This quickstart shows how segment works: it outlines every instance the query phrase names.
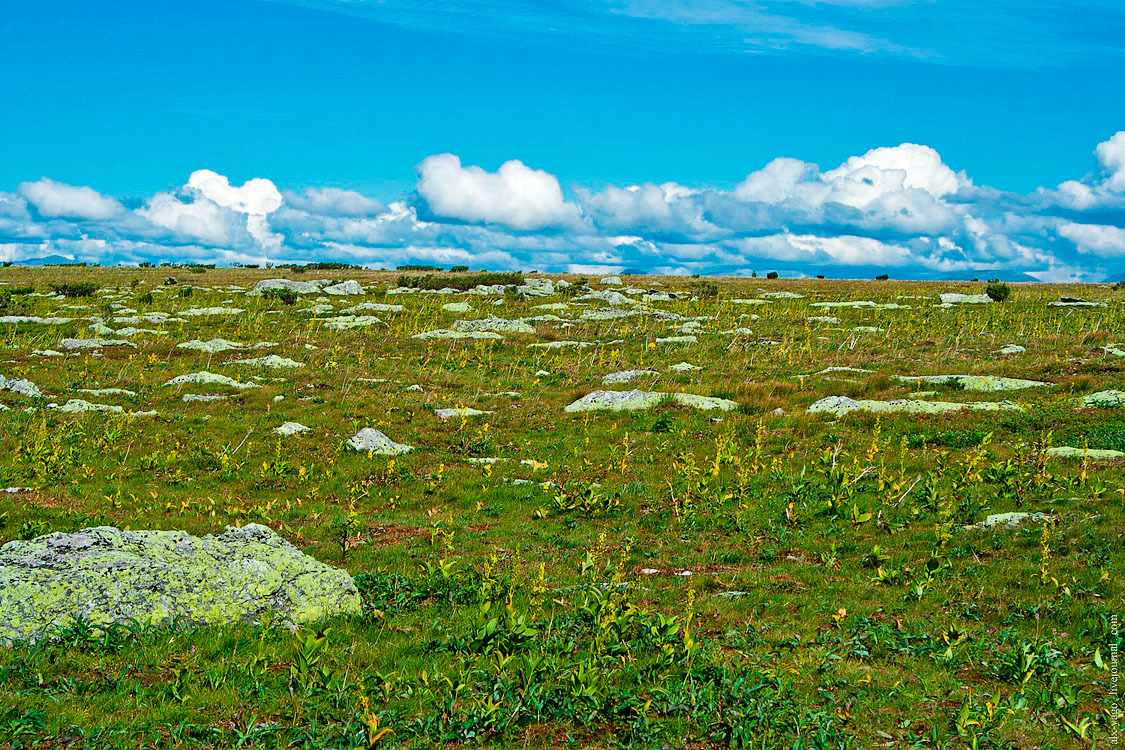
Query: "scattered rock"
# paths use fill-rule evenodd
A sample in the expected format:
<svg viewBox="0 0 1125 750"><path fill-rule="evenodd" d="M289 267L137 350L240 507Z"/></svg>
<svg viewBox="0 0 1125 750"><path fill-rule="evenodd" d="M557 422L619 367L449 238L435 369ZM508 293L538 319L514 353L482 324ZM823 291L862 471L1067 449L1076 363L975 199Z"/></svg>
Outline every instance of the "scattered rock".
<svg viewBox="0 0 1125 750"><path fill-rule="evenodd" d="M355 316L351 315L342 315L324 319L323 324L325 328L332 330L347 330L366 327L383 323L383 321L378 317L366 315Z"/></svg>
<svg viewBox="0 0 1125 750"><path fill-rule="evenodd" d="M1120 407L1125 407L1125 391L1111 389L1090 394L1078 400L1078 404L1083 407L1113 408Z"/></svg>
<svg viewBox="0 0 1125 750"><path fill-rule="evenodd" d="M485 340L502 340L503 337L497 333L482 331L465 331L445 329L436 329L411 336L412 339L424 340L433 339L451 339L455 340L462 339Z"/></svg>
<svg viewBox="0 0 1125 750"><path fill-rule="evenodd" d="M132 348L136 348L135 344L129 341L121 339L89 338L90 339L68 338L62 340L60 343L63 348L68 350L89 349L99 349L104 347L121 346Z"/></svg>
<svg viewBox="0 0 1125 750"><path fill-rule="evenodd" d="M615 384L626 383L643 376L654 376L659 374L655 370L641 369L635 369L606 374L602 379L603 384Z"/></svg>
<svg viewBox="0 0 1125 750"><path fill-rule="evenodd" d="M1047 382L994 376L962 375L939 375L909 376L893 375L893 379L904 382L925 383L958 387L966 391L983 392L996 392L1018 390L1034 387L1051 386Z"/></svg>
<svg viewBox="0 0 1125 750"><path fill-rule="evenodd" d="M93 403L78 399L70 399L62 406L57 409L61 413L87 413L91 412L110 413L123 413L123 408L119 406Z"/></svg>
<svg viewBox="0 0 1125 750"><path fill-rule="evenodd" d="M198 339L194 339L190 341L177 344L176 348L201 351L206 353L213 354L246 348L245 344L226 340L220 338L216 338L205 342Z"/></svg>
<svg viewBox="0 0 1125 750"><path fill-rule="evenodd" d="M489 317L484 319L455 321L453 330L463 332L522 333L534 334L537 330L528 323L518 320L510 320L493 317Z"/></svg>
<svg viewBox="0 0 1125 750"><path fill-rule="evenodd" d="M334 285L326 286L322 289L324 293L335 296L341 296L360 295L364 294L364 289L356 280L348 280Z"/></svg>
<svg viewBox="0 0 1125 750"><path fill-rule="evenodd" d="M1039 522L1048 520L1050 516L1042 513L1016 512L1008 512L988 515L985 520L978 524L981 528L991 529L996 528L1014 528L1028 520Z"/></svg>
<svg viewBox="0 0 1125 750"><path fill-rule="evenodd" d="M295 422L287 422L273 430L277 435L290 436L310 431L310 428Z"/></svg>
<svg viewBox="0 0 1125 750"><path fill-rule="evenodd" d="M231 316L240 314L245 312L245 309L230 307L215 306L217 307L197 308L193 308L181 311L178 315L190 317L219 316Z"/></svg>
<svg viewBox="0 0 1125 750"><path fill-rule="evenodd" d="M839 417L857 411L880 413L897 412L916 414L936 414L966 410L994 411L1007 410L1021 410L1019 405L1008 401L992 402L969 402L963 403L915 400L895 400L889 401L867 400L855 400L842 396L829 396L819 400L809 407L808 413L826 413Z"/></svg>
<svg viewBox="0 0 1125 750"><path fill-rule="evenodd" d="M376 455L394 456L406 454L413 450L411 446L395 443L380 431L372 428L364 428L346 442L351 449Z"/></svg>
<svg viewBox="0 0 1125 750"><path fill-rule="evenodd" d="M994 301L986 294L941 293L940 300L942 304L989 304Z"/></svg>
<svg viewBox="0 0 1125 750"><path fill-rule="evenodd" d="M1061 446L1048 448L1046 452L1048 456L1059 458L1075 458L1089 460L1107 460L1125 458L1125 452L1107 449L1095 449Z"/></svg>
<svg viewBox="0 0 1125 750"><path fill-rule="evenodd" d="M34 316L22 316L15 315L11 316L0 316L0 323L19 324L63 325L71 322L72 318L61 318L51 317L45 318Z"/></svg>
<svg viewBox="0 0 1125 750"><path fill-rule="evenodd" d="M32 381L25 379L10 379L0 376L0 391L6 391L30 398L43 398L44 396L37 386Z"/></svg>
<svg viewBox="0 0 1125 750"><path fill-rule="evenodd" d="M340 311L344 314L353 315L368 312L382 312L386 313L401 312L405 310L404 306L400 304L393 304L364 302Z"/></svg>
<svg viewBox="0 0 1125 750"><path fill-rule="evenodd" d="M1057 301L1048 302L1047 305L1051 307L1082 307L1091 308L1104 307L1107 305L1103 302L1095 302L1074 298L1064 297Z"/></svg>
<svg viewBox="0 0 1125 750"><path fill-rule="evenodd" d="M303 364L294 360L271 354L263 357L257 358L243 359L233 360L232 364L238 364L247 365L253 367L263 367L273 369L293 369L305 367Z"/></svg>
<svg viewBox="0 0 1125 750"><path fill-rule="evenodd" d="M163 386L186 385L220 385L239 389L258 388L258 384L250 383L242 383L224 375L201 371L174 377L166 382Z"/></svg>
<svg viewBox="0 0 1125 750"><path fill-rule="evenodd" d="M98 397L116 396L133 397L137 395L135 391L117 388L105 388L103 389L77 389L78 392Z"/></svg>
<svg viewBox="0 0 1125 750"><path fill-rule="evenodd" d="M648 392L639 390L623 391L596 390L586 395L567 406L564 410L569 413L597 410L626 411L650 409L665 401L671 402L697 409L708 410L716 409L726 411L737 409L738 403L729 400L686 393L672 393Z"/></svg>
<svg viewBox="0 0 1125 750"><path fill-rule="evenodd" d="M452 418L463 418L491 414L489 411L483 411L466 407L461 408L443 408L434 410L435 415L444 421Z"/></svg>

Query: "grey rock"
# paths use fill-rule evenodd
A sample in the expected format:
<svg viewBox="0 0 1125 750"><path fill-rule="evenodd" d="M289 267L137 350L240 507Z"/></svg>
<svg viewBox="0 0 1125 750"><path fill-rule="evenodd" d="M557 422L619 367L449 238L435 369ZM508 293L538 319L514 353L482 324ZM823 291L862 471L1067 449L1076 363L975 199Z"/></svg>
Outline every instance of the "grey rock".
<svg viewBox="0 0 1125 750"><path fill-rule="evenodd" d="M73 533L54 533L29 541L13 541L0 548L0 642L35 641L80 619L103 626L113 623L216 625L244 622L271 622L295 627L337 614L359 614L362 602L351 576L303 554L267 527L255 523L214 536L196 537L182 531L136 531L105 527L89 528Z"/></svg>
<svg viewBox="0 0 1125 750"><path fill-rule="evenodd" d="M379 455L395 456L406 454L414 449L410 446L396 443L380 431L372 428L364 428L347 441L347 445L354 450Z"/></svg>

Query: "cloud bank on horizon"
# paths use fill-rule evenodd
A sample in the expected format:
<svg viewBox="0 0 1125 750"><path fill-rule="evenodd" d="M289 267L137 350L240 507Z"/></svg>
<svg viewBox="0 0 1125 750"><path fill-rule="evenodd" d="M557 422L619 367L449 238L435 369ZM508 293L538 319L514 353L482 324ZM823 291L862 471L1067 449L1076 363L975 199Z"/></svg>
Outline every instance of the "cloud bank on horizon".
<svg viewBox="0 0 1125 750"><path fill-rule="evenodd" d="M50 256L97 264L134 264L142 262L248 263L338 261L390 269L407 263L584 273L641 272L668 274L749 275L752 271L863 277L886 271L898 279L993 275L1049 281L1100 281L1120 275L1125 259L1125 130L1095 146L1096 172L1023 195L975 184L968 175L946 164L932 147L910 143L872 149L828 170L795 158L777 157L730 189L690 187L672 182L564 190L556 176L513 159L493 171L463 163L455 154L435 154L418 163L415 190L388 202L350 190L328 187L285 192L264 176L233 186L227 177L205 168L193 172L181 189L155 193L133 206L88 186L68 185L46 177L0 194L0 260L19 262Z"/></svg>

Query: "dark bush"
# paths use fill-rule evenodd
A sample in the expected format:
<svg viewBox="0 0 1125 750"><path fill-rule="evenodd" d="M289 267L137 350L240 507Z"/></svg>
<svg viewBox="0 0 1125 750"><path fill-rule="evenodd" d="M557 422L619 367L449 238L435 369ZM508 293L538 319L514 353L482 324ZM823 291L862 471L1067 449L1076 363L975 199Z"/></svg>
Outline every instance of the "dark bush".
<svg viewBox="0 0 1125 750"><path fill-rule="evenodd" d="M690 289L693 296L702 299L713 299L718 297L719 290L716 284L709 282L697 282L690 285Z"/></svg>
<svg viewBox="0 0 1125 750"><path fill-rule="evenodd" d="M772 271L767 273L767 279L775 279L779 278L779 274L775 271Z"/></svg>
<svg viewBox="0 0 1125 750"><path fill-rule="evenodd" d="M273 301L275 300L287 305L294 305L298 299L298 293L294 290L290 288L271 288L263 291L262 294L263 299Z"/></svg>
<svg viewBox="0 0 1125 750"><path fill-rule="evenodd" d="M92 282L76 282L78 283L60 284L51 284L51 287L54 292L68 298L88 297L93 295L100 287Z"/></svg>
<svg viewBox="0 0 1125 750"><path fill-rule="evenodd" d="M464 291L482 285L519 285L523 283L523 278L521 274L514 272L480 272L463 276L441 276L433 274L428 274L420 276L411 276L403 275L399 276L397 282L400 287L406 287L418 289L440 289L448 287Z"/></svg>
<svg viewBox="0 0 1125 750"><path fill-rule="evenodd" d="M1002 302L1007 299L1010 295L1011 290L1006 283L992 282L987 285L985 292L989 298L997 302Z"/></svg>

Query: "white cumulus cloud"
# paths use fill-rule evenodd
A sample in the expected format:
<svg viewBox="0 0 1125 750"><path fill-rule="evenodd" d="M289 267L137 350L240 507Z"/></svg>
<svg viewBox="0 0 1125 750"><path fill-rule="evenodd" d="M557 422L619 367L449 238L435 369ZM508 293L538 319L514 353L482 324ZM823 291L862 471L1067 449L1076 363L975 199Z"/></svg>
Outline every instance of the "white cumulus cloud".
<svg viewBox="0 0 1125 750"><path fill-rule="evenodd" d="M419 178L417 191L435 216L469 222L500 224L522 231L573 226L579 221L578 208L565 200L557 178L545 171L530 168L518 160L507 161L495 172L489 172L477 166L463 167L458 156L446 153L429 156L417 166Z"/></svg>
<svg viewBox="0 0 1125 750"><path fill-rule="evenodd" d="M94 220L106 220L118 216L124 212L124 208L117 200L103 195L90 187L82 186L74 186L44 177L36 182L24 182L18 186L18 192L45 217L57 217Z"/></svg>
<svg viewBox="0 0 1125 750"><path fill-rule="evenodd" d="M1072 241L1081 253L1090 253L1103 257L1125 256L1125 229L1113 226L1067 222L1060 225L1057 229L1059 235Z"/></svg>
<svg viewBox="0 0 1125 750"><path fill-rule="evenodd" d="M306 188L301 193L285 192L284 199L286 205L311 214L338 216L372 216L382 212L385 208L381 202L355 191L331 187L324 188Z"/></svg>

